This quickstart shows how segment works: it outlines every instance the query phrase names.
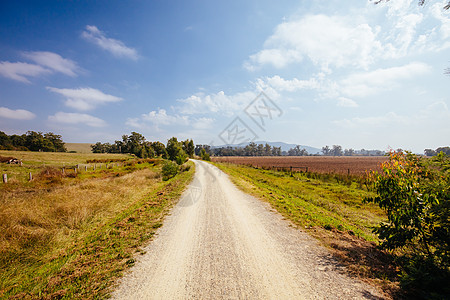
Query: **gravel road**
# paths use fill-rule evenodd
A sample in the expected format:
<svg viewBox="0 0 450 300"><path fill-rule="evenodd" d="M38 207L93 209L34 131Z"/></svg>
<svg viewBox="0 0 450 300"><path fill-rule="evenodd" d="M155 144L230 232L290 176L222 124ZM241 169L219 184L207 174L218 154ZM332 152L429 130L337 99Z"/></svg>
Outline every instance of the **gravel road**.
<svg viewBox="0 0 450 300"><path fill-rule="evenodd" d="M157 236L146 249L146 254L138 257L136 264L121 281L112 295L113 299L381 299L383 294L375 288L345 275L344 271L326 250L305 233L294 228L267 204L238 190L231 182L226 174L210 164L195 160L196 168L195 178L165 221Z"/></svg>

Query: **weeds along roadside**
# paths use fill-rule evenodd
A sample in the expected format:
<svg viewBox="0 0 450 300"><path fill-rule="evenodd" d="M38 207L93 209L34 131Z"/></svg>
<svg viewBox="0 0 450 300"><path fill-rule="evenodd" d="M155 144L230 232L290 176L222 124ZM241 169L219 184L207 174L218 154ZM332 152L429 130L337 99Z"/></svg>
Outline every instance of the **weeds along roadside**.
<svg viewBox="0 0 450 300"><path fill-rule="evenodd" d="M169 180L163 181L161 177L161 160L134 160L120 167L115 167L77 174L73 178L42 170L42 178L38 176L31 182L9 182L0 189L0 298L97 298L105 296L108 292L107 288L125 269L133 264L133 256L161 224L164 215L181 194L187 184L193 177L194 168L185 167L181 173Z"/></svg>
<svg viewBox="0 0 450 300"><path fill-rule="evenodd" d="M396 268L391 255L377 249L378 239L371 229L387 218L384 213L377 205L367 205L362 203L362 199L370 194L359 178L347 179L342 176L334 174L296 173L258 168L249 166L226 163L212 163L228 174L233 182L244 191L268 203L286 218L316 238L332 252L347 268L350 274L372 284L378 285L387 293L386 297L394 297L399 292Z"/></svg>

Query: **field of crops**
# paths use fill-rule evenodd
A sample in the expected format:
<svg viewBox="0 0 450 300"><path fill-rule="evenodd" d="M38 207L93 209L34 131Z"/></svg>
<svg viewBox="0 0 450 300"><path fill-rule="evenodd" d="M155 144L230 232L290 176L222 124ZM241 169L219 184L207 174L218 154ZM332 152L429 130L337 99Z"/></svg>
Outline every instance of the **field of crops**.
<svg viewBox="0 0 450 300"><path fill-rule="evenodd" d="M289 170L291 166L293 171L305 171L321 173L333 173L359 175L371 170L378 170L381 163L387 160L387 157L382 156L380 157L354 156L350 157L313 156L301 156L297 157L289 156L282 156L280 157L212 157L212 161L217 162L225 162L237 164L251 165L256 167L267 168L288 168Z"/></svg>

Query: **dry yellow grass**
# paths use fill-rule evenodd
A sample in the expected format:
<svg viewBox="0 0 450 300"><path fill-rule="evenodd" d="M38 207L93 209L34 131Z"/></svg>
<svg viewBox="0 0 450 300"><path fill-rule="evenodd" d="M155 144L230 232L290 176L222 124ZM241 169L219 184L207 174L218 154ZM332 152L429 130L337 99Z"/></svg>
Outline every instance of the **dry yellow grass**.
<svg viewBox="0 0 450 300"><path fill-rule="evenodd" d="M161 219L168 206L175 201L192 172L185 173L172 181L178 192L164 197L165 191L172 183L162 181L160 161L136 160L122 166L85 172L81 170L76 175L73 171L67 171L63 177L60 168L50 168L49 175L46 168L33 166L36 161L43 160L46 165L59 165L63 161L73 164L92 159L117 158L128 157L124 155L115 155L15 152L8 151L0 155L19 157L25 162L22 167L2 164L2 169L23 173L23 169L38 172L32 182L12 178L7 184L0 183L0 299L14 295L20 298L39 298L40 293L61 293L65 290L70 294L87 293L85 289L80 289L77 282L72 283L71 278L81 271L89 273L86 280L97 293L103 293L111 280L105 277L96 278L97 271L90 266L101 263L102 272L106 272L111 278L119 276L122 268L129 265L127 257L144 241L149 238ZM108 248L104 251L115 253L98 260L96 254L101 255L102 247L93 252L89 249L94 242L116 230L116 220L138 219L141 215L145 215L145 226L133 222L126 237L121 235L107 238L114 243L124 243L118 248ZM147 201L152 194L164 196L153 205L148 206ZM60 276L62 288L48 284ZM72 258L80 256L89 261L80 265ZM75 273L65 276L59 275L74 267Z"/></svg>
<svg viewBox="0 0 450 300"><path fill-rule="evenodd" d="M89 143L65 143L66 149L69 151L75 151L78 153L92 153L91 144Z"/></svg>
<svg viewBox="0 0 450 300"><path fill-rule="evenodd" d="M97 178L88 180L72 182L70 178L55 186L37 186L33 188L21 187L17 185L3 188L0 193L0 251L3 255L3 259L16 257L21 254L27 254L27 256L40 256L43 248L51 247L53 243L66 243L72 238L74 233L83 227L109 217L122 210L125 206L130 205L148 193L160 179L159 173L150 169L143 169L120 177L106 178Z"/></svg>

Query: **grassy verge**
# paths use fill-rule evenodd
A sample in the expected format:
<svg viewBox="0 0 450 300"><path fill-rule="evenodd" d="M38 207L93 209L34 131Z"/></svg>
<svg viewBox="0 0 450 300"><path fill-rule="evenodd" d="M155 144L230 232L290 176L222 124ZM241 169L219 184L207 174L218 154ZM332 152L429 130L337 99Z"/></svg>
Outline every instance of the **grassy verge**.
<svg viewBox="0 0 450 300"><path fill-rule="evenodd" d="M137 252L142 251L140 247L151 238L157 228L161 226L163 218L170 207L176 202L188 182L192 179L194 170L193 163L189 163L192 167L166 182L161 180L161 163L145 162L104 169L71 177L44 173L43 178L37 179L29 183L13 182L1 186L0 195L0 298L24 299L85 298L90 299L107 297L108 287L130 266L134 264L133 255Z"/></svg>
<svg viewBox="0 0 450 300"><path fill-rule="evenodd" d="M372 228L387 218L378 206L362 204L362 199L369 194L358 181L344 183L331 177L317 176L316 179L303 173L295 173L291 176L288 172L283 172L253 168L253 167L223 163L213 163L229 175L232 181L244 191L270 203L272 207L300 228L308 232L331 250L334 255L344 263L351 274L369 282L379 285L386 291L392 294L398 292L396 275L397 271L393 263L393 258L388 254L377 249L377 237L372 232Z"/></svg>

